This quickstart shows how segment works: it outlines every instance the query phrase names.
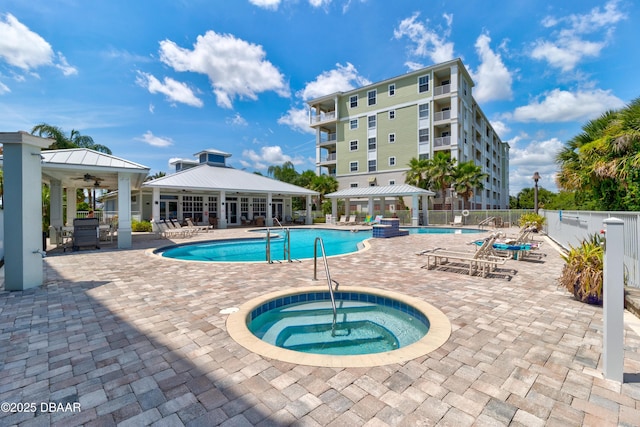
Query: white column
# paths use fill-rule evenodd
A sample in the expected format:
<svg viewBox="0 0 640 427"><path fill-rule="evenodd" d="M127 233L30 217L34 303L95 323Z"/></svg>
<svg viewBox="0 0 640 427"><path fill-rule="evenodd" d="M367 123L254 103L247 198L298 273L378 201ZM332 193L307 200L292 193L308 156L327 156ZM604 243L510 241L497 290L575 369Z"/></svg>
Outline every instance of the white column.
<svg viewBox="0 0 640 427"><path fill-rule="evenodd" d="M424 195L426 196L422 196L423 216L423 224L424 226L429 225L428 214L428 196Z"/></svg>
<svg viewBox="0 0 640 427"><path fill-rule="evenodd" d="M76 218L77 210L76 200L77 188L73 187L66 187L67 203L66 226L73 226L73 220Z"/></svg>
<svg viewBox="0 0 640 427"><path fill-rule="evenodd" d="M50 225L51 225L57 228L62 227L63 223L63 190L62 185L60 180L51 179L50 184Z"/></svg>
<svg viewBox="0 0 640 427"><path fill-rule="evenodd" d="M217 205L218 217L218 228L223 229L227 229L226 206L226 193L222 190L218 199Z"/></svg>
<svg viewBox="0 0 640 427"><path fill-rule="evenodd" d="M117 233L118 249L126 249L131 248L132 244L131 211L131 176L129 173L119 172L118 175L118 229Z"/></svg>
<svg viewBox="0 0 640 427"><path fill-rule="evenodd" d="M267 193L267 209L265 223L267 227L272 227L273 225L273 221L272 200L272 196L273 196L271 192Z"/></svg>
<svg viewBox="0 0 640 427"><path fill-rule="evenodd" d="M153 186L152 193L152 219L155 221L160 221L161 216L160 207L160 188L154 187ZM152 231L160 231L155 229Z"/></svg>
<svg viewBox="0 0 640 427"><path fill-rule="evenodd" d="M624 345L624 263L624 238L623 221L617 218L609 218L603 221L606 231L606 240L604 256L603 297L603 369L605 378L623 383Z"/></svg>
<svg viewBox="0 0 640 427"><path fill-rule="evenodd" d="M419 224L419 202L418 195L413 194L415 195L412 195L412 200L411 225L414 226L418 226Z"/></svg>
<svg viewBox="0 0 640 427"><path fill-rule="evenodd" d="M20 291L40 286L43 282L43 255L46 248L42 248L42 180L41 149L49 146L52 141L22 132L13 132L9 133L0 133L0 141L3 145L4 155L3 169L4 177L4 237L5 261L4 274L5 290Z"/></svg>
<svg viewBox="0 0 640 427"><path fill-rule="evenodd" d="M338 199L336 198L332 198L332 218L336 219L335 218L338 216Z"/></svg>
<svg viewBox="0 0 640 427"><path fill-rule="evenodd" d="M312 204L312 197L311 195L307 195L306 201L307 205L306 214L306 224L309 225L313 224L312 213L311 214Z"/></svg>
<svg viewBox="0 0 640 427"><path fill-rule="evenodd" d="M373 209L374 211L374 206L373 197L369 197L368 200L368 210L367 212L369 216L371 216L372 220L374 218L374 214Z"/></svg>

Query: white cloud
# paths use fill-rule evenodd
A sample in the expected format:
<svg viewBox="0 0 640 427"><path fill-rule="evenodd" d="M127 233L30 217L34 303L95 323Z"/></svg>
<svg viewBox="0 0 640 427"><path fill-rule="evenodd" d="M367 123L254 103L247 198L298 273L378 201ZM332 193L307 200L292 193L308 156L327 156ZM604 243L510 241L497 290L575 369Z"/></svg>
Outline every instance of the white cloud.
<svg viewBox="0 0 640 427"><path fill-rule="evenodd" d="M371 83L369 80L359 75L357 70L350 62L345 65L336 64L336 69L324 72L317 77L315 81L309 82L304 89L297 93L304 101L338 92L345 91L349 91L355 88L367 85Z"/></svg>
<svg viewBox="0 0 640 427"><path fill-rule="evenodd" d="M169 40L165 40L160 43L160 53L161 61L180 72L188 71L204 74L208 76L217 100L218 105L225 108L232 108L233 99L237 97L257 100L257 94L266 91L274 91L284 97L290 96L289 87L285 84L283 75L268 61L264 59L266 55L262 47L237 38L229 34L218 34L213 31L208 31L204 36L198 36L192 50L183 48Z"/></svg>
<svg viewBox="0 0 640 427"><path fill-rule="evenodd" d="M503 122L498 120L494 121L495 120L491 120L491 124L495 132L503 139L505 134L506 135L510 132L510 128Z"/></svg>
<svg viewBox="0 0 640 427"><path fill-rule="evenodd" d="M528 105L516 108L511 117L514 121L525 122L557 122L580 121L592 119L610 109L617 109L624 106L624 102L615 96L611 92L599 89L587 90L580 90L573 92L557 89L545 93L542 101L535 100Z"/></svg>
<svg viewBox="0 0 640 427"><path fill-rule="evenodd" d="M135 138L136 140L144 142L152 146L157 147L167 147L173 145L172 139L167 137L160 137L153 135L152 131L148 131L143 134L143 136L139 138Z"/></svg>
<svg viewBox="0 0 640 427"><path fill-rule="evenodd" d="M487 34L481 34L476 41L475 45L476 51L480 59L481 63L476 71L469 71L476 84L473 90L474 97L478 103L495 100L511 99L513 95L512 88L512 78L511 74L503 62L501 56L491 49L490 45L491 39Z"/></svg>
<svg viewBox="0 0 640 427"><path fill-rule="evenodd" d="M516 195L522 188L531 188L534 184L532 178L534 172L538 171L541 177L538 185L553 192L557 191L557 187L555 181L555 177L557 173L557 166L555 162L556 155L563 147L563 143L555 137L547 140L539 141L535 140L520 148L522 139L516 136L510 143L510 195Z"/></svg>
<svg viewBox="0 0 640 427"><path fill-rule="evenodd" d="M10 93L11 92L10 88L1 82L0 83L0 95L2 95L6 93Z"/></svg>
<svg viewBox="0 0 640 427"><path fill-rule="evenodd" d="M135 82L140 86L147 89L151 93L161 93L167 96L171 101L183 103L195 107L202 107L203 103L186 84L167 77L165 77L163 82L161 82L154 76L150 74L139 71Z"/></svg>
<svg viewBox="0 0 640 427"><path fill-rule="evenodd" d="M231 117L226 117L228 118L224 121L228 124L236 126L248 126L248 124L246 120L239 114L241 113L236 113L235 115Z"/></svg>
<svg viewBox="0 0 640 427"><path fill-rule="evenodd" d="M17 20L12 14L5 14L4 19L0 16L0 49L0 58L10 65L26 71L30 71L43 66L54 66L62 70L65 76L77 74L77 70L68 64L65 58L61 53L57 52L57 58L50 44L42 37Z"/></svg>
<svg viewBox="0 0 640 427"><path fill-rule="evenodd" d="M281 116L278 120L278 124L284 125L288 126L294 130L304 133L315 134L315 130L312 128L310 126L308 111L306 108L290 108L285 115Z"/></svg>
<svg viewBox="0 0 640 427"><path fill-rule="evenodd" d="M572 71L585 57L597 57L607 45L609 36L618 22L628 17L617 9L619 0L611 0L605 6L603 12L599 7L593 8L588 14L574 14L564 17L545 17L541 23L545 28L563 27L556 31L554 41L540 39L535 42L531 51L531 57L538 60L545 60L548 64L565 72ZM587 40L587 36L595 37L600 40Z"/></svg>
<svg viewBox="0 0 640 427"><path fill-rule="evenodd" d="M313 7L319 8L324 6L328 6L331 2L333 0L309 0L309 4Z"/></svg>
<svg viewBox="0 0 640 427"><path fill-rule="evenodd" d="M261 148L259 153L253 150L243 150L242 155L246 160L241 160L241 164L246 167L252 167L261 170L267 169L271 165L281 165L288 161L296 165L303 164L305 160L300 157L293 157L284 154L280 146L266 146Z"/></svg>
<svg viewBox="0 0 640 427"><path fill-rule="evenodd" d="M428 57L435 63L445 62L454 59L454 43L446 41L451 31L453 15L443 14L447 25L445 29L429 29L421 22L416 22L420 14L416 12L414 15L401 21L397 29L394 30L394 38L399 39L405 36L416 45L411 52L412 55L419 57Z"/></svg>
<svg viewBox="0 0 640 427"><path fill-rule="evenodd" d="M266 9L273 10L277 10L281 1L282 0L249 0L250 3L256 6Z"/></svg>

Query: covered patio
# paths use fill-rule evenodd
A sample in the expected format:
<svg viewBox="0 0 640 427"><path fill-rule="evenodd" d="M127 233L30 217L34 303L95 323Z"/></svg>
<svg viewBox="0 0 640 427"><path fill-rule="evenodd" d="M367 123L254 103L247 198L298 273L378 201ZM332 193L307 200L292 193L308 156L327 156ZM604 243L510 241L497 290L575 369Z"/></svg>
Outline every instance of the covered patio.
<svg viewBox="0 0 640 427"><path fill-rule="evenodd" d="M334 218L338 216L338 200L343 199L345 202L345 211L348 215L351 211L351 202L360 199L367 199L367 213L370 215L376 214L374 201L378 201L380 214L384 216L385 210L385 206L387 199L393 199L405 197L411 197L412 201L410 210L411 220L411 225L416 226L420 225L419 210L419 201L421 198L423 208L422 225L428 225L428 201L428 197L435 196L434 192L416 187L406 184L394 185L362 187L349 188L324 195L325 197L332 200L332 215Z"/></svg>

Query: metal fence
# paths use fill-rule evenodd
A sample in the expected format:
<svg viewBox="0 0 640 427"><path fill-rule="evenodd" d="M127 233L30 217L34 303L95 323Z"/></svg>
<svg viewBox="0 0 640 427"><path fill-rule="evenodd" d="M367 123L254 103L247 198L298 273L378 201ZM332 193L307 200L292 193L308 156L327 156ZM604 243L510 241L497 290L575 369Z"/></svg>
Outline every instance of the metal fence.
<svg viewBox="0 0 640 427"><path fill-rule="evenodd" d="M540 214L546 218L544 229L549 237L566 249L574 246L578 246L583 239L587 239L591 235L599 233L604 229L603 220L614 217L623 221L624 239L624 260L626 284L633 287L640 287L640 259L638 250L639 242L638 225L640 217L640 212L611 212L589 211L558 211L540 210Z"/></svg>

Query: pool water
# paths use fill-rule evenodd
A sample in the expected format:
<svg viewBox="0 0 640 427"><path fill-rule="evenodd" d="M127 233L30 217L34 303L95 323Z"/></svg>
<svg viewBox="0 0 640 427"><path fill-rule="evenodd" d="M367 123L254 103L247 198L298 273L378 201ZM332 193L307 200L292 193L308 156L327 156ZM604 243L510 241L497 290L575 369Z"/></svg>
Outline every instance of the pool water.
<svg viewBox="0 0 640 427"><path fill-rule="evenodd" d="M225 262L255 262L266 261L266 229L250 232L257 237L209 241L184 244L161 248L153 252L164 257L194 261ZM327 256L341 255L355 252L364 246L363 241L372 237L372 229L347 229L341 230L313 228L291 228L290 233L290 257L294 260L308 259L314 257L314 243L317 236L322 238ZM271 229L270 252L272 261L285 261L287 257L284 252L285 246L285 229ZM438 227L407 227L411 234L433 234L476 233L483 230Z"/></svg>
<svg viewBox="0 0 640 427"><path fill-rule="evenodd" d="M211 241L180 245L167 248L162 248L158 251L162 256L186 260L229 262L249 262L266 261L266 231L255 232L257 237L253 238ZM361 230L355 233L350 230L337 230L310 228L301 228L299 229L290 229L290 255L292 259L302 259L313 258L314 252L314 243L317 236L322 238L327 256L339 255L357 251L364 241L372 236L371 230ZM270 251L272 261L282 261L287 259L284 253L285 243L284 230L271 230ZM320 250L318 244L318 256Z"/></svg>
<svg viewBox="0 0 640 427"><path fill-rule="evenodd" d="M407 312L389 306L367 301L336 301L338 315L335 331L333 332L333 312L330 300L300 302L272 309L255 317L248 326L250 331L259 338L268 343L284 349L307 353L331 355L355 355L379 353L396 350L414 343L424 337L429 330L428 321L424 316L413 316Z"/></svg>

